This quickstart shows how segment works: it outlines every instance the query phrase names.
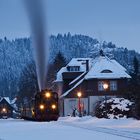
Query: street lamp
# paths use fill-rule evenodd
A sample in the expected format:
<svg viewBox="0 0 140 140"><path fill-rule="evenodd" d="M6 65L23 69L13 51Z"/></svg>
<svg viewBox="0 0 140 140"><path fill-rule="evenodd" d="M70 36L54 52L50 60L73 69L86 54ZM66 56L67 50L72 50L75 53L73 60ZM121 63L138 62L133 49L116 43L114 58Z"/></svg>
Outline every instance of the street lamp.
<svg viewBox="0 0 140 140"><path fill-rule="evenodd" d="M79 113L79 117L82 117L81 110L81 99L82 93L80 92L77 93L78 99L78 103Z"/></svg>
<svg viewBox="0 0 140 140"><path fill-rule="evenodd" d="M82 94L83 93L79 92L77 94L78 98L81 98Z"/></svg>

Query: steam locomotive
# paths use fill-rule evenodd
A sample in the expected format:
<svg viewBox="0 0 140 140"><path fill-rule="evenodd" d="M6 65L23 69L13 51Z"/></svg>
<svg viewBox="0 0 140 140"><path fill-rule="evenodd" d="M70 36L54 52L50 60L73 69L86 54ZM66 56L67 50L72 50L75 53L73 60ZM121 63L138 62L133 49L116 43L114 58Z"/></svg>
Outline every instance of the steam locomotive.
<svg viewBox="0 0 140 140"><path fill-rule="evenodd" d="M58 100L58 95L55 91L54 93L52 90L45 89L47 90L42 90L42 91L37 93L34 98L34 99L29 102L24 104L22 110L21 115L23 119L37 121L57 121L58 117L59 117Z"/></svg>

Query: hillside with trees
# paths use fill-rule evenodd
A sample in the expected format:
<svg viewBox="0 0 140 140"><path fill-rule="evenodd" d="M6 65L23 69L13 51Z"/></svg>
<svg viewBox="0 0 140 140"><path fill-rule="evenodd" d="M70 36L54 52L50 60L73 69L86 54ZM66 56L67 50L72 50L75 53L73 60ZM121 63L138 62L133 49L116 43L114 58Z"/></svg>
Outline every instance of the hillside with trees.
<svg viewBox="0 0 140 140"><path fill-rule="evenodd" d="M48 81L50 81L48 85L50 88L50 83L55 79L55 75L61 66L64 66L71 58L75 57L90 57L95 58L97 54L98 54L100 49L103 49L106 55L112 58L114 58L120 63L127 68L130 73L133 69L133 61L135 56L140 62L140 54L139 54L134 50L129 50L126 48L121 47L117 47L116 45L111 42L105 42L101 43L95 38L83 35L71 35L69 32L68 34L61 35L63 34L58 34L57 36L53 35L50 36L50 50L48 74ZM22 79L22 77L26 78L28 78L31 76L31 80L33 80L32 77L35 73L35 71L33 75L31 73L27 74L28 70L30 67L35 69L35 67L30 65L34 65L33 53L33 49L31 46L31 42L30 38L21 38L13 40L9 40L5 37L4 39L0 39L0 73L0 96L7 96L14 97L15 95L19 95L23 94L21 93L23 86L23 82L21 81L26 81L26 79ZM28 83L37 83L35 82L31 82L29 78L27 84ZM29 87L34 87L34 85L29 85ZM24 73L26 73L26 76L24 77ZM60 65L57 65L58 63L59 62ZM62 60L61 63L59 61ZM24 85L27 86L28 88L28 85Z"/></svg>

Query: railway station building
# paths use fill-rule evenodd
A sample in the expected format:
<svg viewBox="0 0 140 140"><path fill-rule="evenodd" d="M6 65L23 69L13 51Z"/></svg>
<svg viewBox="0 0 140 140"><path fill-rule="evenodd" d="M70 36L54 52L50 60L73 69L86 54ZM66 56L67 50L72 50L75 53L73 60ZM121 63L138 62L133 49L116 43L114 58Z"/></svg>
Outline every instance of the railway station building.
<svg viewBox="0 0 140 140"><path fill-rule="evenodd" d="M55 81L57 86L59 90L57 92L59 93L60 101L60 115L63 116L72 115L73 110L75 109L79 111L79 108L82 113L93 115L94 115L95 108L97 103L102 100L113 97L120 96L121 96L127 92L127 90L128 82L131 77L127 72L127 70L120 64L115 60L111 59L104 55L100 55L94 59L88 58L74 58L65 66L67 67L63 67L58 71L56 81Z"/></svg>

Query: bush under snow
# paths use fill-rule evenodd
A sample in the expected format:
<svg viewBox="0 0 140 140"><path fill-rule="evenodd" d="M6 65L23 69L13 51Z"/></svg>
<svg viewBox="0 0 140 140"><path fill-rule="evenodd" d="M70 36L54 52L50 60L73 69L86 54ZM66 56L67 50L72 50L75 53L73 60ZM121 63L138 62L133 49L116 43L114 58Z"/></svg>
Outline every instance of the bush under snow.
<svg viewBox="0 0 140 140"><path fill-rule="evenodd" d="M110 98L112 99L105 100L97 104L95 112L95 116L99 118L109 118L109 119L111 118L116 119L121 118L125 118L132 117L132 107L133 103L126 99L122 98Z"/></svg>

